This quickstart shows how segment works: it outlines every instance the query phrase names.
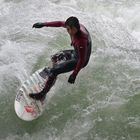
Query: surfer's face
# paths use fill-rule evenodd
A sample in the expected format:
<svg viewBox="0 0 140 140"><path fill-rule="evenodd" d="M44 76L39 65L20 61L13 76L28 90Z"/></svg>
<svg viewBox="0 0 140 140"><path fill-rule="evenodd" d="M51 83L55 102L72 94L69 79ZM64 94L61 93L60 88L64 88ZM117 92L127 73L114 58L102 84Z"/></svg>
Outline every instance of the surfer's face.
<svg viewBox="0 0 140 140"><path fill-rule="evenodd" d="M77 28L68 26L66 26L67 32L71 35L69 36L74 36L77 32L78 31Z"/></svg>

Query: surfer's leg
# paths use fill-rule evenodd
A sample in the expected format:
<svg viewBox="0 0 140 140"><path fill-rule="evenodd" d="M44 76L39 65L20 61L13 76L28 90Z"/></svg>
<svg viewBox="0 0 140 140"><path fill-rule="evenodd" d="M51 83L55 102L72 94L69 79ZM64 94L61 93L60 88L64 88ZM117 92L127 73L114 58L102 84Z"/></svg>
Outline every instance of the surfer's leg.
<svg viewBox="0 0 140 140"><path fill-rule="evenodd" d="M33 93L29 94L30 97L37 100L41 100L44 99L46 95L53 85L55 83L57 76L58 75L62 73L64 73L72 71L74 69L77 62L77 59L73 57L70 57L69 59L60 64L54 65L54 67L49 69L48 71L48 68L46 68L43 70L47 72L45 73L48 73L49 77L48 75L48 80L46 82L45 86L41 92L37 93ZM69 53L74 50L69 50L71 51L66 50L68 54ZM66 53L65 51L64 53ZM69 55L68 56L69 58Z"/></svg>
<svg viewBox="0 0 140 140"><path fill-rule="evenodd" d="M52 75L50 76L49 76L44 88L43 89L41 92L37 93L33 93L29 94L30 97L37 100L44 100L46 96L46 95L49 91L55 82L57 77Z"/></svg>
<svg viewBox="0 0 140 140"><path fill-rule="evenodd" d="M57 76L52 75L50 76L49 76L44 88L43 91L44 92L46 93L49 92L50 88L52 87L56 80Z"/></svg>
<svg viewBox="0 0 140 140"><path fill-rule="evenodd" d="M76 54L74 50L65 50L63 51L59 52L61 53L57 53L61 55L59 55L55 54L54 57L51 57L55 59L56 58L59 63L60 60L60 62L60 64L56 64L58 63L54 64L54 65L51 69L50 71L52 74L57 76L58 75L62 73L64 73L72 71L75 67L76 63L77 65L77 59L78 61ZM61 62L61 61L65 61L63 62Z"/></svg>
<svg viewBox="0 0 140 140"><path fill-rule="evenodd" d="M68 72L72 71L75 67L77 63L77 60L75 59L71 59L73 60L67 60L67 61L55 66L52 68L50 69L52 70L50 70L52 74L57 76L57 75Z"/></svg>

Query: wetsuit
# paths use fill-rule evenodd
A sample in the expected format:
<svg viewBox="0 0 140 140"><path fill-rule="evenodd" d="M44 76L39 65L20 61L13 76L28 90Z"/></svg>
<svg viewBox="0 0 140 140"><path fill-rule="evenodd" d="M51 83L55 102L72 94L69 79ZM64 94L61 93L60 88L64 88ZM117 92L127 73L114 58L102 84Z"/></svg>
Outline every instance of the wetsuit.
<svg viewBox="0 0 140 140"><path fill-rule="evenodd" d="M91 51L91 39L89 33L86 28L82 25L80 25L80 31L76 34L77 35L71 36L71 44L74 48L74 50L68 50L76 56L72 57L71 58L71 59L63 63L52 68L51 72L56 75L74 70L73 73L75 75L77 75L81 69L87 65L90 57ZM47 27L64 27L65 29L65 22L63 21L56 21L52 22L46 22L42 24Z"/></svg>
<svg viewBox="0 0 140 140"><path fill-rule="evenodd" d="M53 68L50 69L50 73L51 73L48 79L44 88L40 93L36 94L30 94L30 97L40 100L41 98L45 98L46 93L49 91L53 84L56 79L57 75L60 75L58 74L69 72L73 70L72 76L73 75L76 77L80 70L88 64L91 53L91 45L92 47L91 39L90 35L86 28L82 25L80 25L80 31L79 31L73 36L71 36L71 46L75 47L74 48L74 50L64 50L63 52L66 56L70 56L67 60L62 63L58 64L59 65L54 65ZM50 27L64 27L65 29L65 22L63 21L55 21L53 22L47 22L43 23L43 26ZM57 55L56 53L54 56ZM45 72L45 69L44 70ZM47 72L47 69L46 70Z"/></svg>

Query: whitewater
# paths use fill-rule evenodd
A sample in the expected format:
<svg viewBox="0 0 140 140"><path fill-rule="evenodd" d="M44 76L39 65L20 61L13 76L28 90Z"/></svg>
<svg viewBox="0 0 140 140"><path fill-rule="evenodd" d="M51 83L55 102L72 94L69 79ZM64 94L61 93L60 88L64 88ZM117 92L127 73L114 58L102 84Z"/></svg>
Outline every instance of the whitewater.
<svg viewBox="0 0 140 140"><path fill-rule="evenodd" d="M63 0L0 0L0 140L140 140L140 11L140 0ZM79 18L80 23L84 24L91 34L92 42L92 53L90 61L87 67L80 71L75 84L71 85L67 83L68 78L71 73L61 74L58 78L55 85L48 94L46 108L42 116L36 120L31 122L26 122L19 119L16 115L14 109L14 100L17 92L20 86L31 74L49 63L51 55L61 50L67 49L71 49L70 42L70 38L67 32L64 28L49 28L33 29L32 25L37 22L42 22L60 20L65 20L70 16L75 16Z"/></svg>

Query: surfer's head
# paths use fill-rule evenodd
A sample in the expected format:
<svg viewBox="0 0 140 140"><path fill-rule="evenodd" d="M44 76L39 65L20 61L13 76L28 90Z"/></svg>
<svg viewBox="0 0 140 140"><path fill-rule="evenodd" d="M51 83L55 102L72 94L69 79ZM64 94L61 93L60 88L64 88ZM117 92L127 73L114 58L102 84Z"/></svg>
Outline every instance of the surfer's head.
<svg viewBox="0 0 140 140"><path fill-rule="evenodd" d="M80 27L79 20L75 17L71 16L73 17L69 17L65 22L65 25L67 30L69 34L73 36L74 35L80 31Z"/></svg>

